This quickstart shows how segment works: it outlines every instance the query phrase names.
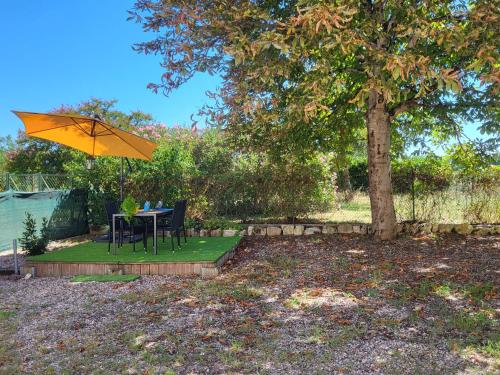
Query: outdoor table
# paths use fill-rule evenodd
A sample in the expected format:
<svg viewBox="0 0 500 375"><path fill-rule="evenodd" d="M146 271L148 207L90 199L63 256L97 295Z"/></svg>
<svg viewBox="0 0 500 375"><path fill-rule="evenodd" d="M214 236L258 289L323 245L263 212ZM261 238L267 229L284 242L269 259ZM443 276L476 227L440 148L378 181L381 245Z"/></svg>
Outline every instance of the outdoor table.
<svg viewBox="0 0 500 375"><path fill-rule="evenodd" d="M162 217L170 215L174 210L170 208L162 208L158 209L154 208L156 209L151 209L147 211L139 210L133 217L145 218L149 218L149 217L153 218L153 228L154 232L153 237L153 253L157 256L157 221L158 217ZM112 221L113 248L114 255L116 255L116 236L115 238L116 224L115 226L116 221L115 218L120 217L125 217L125 213L116 213L118 214L113 214Z"/></svg>

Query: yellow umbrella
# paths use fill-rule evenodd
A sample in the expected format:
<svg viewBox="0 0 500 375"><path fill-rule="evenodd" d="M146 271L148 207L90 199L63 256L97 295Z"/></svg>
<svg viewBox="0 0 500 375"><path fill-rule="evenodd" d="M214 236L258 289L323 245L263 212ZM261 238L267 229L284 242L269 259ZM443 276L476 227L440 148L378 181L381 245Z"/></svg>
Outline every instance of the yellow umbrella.
<svg viewBox="0 0 500 375"><path fill-rule="evenodd" d="M53 114L13 111L24 123L27 135L56 142L71 147L89 154L92 158L96 156L115 156L122 157L120 187L121 199L123 199L123 158L132 158L150 160L157 145L153 142L110 125L97 118L75 115Z"/></svg>
<svg viewBox="0 0 500 375"><path fill-rule="evenodd" d="M93 157L98 156L113 156L126 157L147 160L151 160L153 152L157 145L153 142L143 138L107 124L99 119L75 115L49 114L26 112L13 111L24 123L26 130L26 134L35 137L53 141L76 149L85 152Z"/></svg>

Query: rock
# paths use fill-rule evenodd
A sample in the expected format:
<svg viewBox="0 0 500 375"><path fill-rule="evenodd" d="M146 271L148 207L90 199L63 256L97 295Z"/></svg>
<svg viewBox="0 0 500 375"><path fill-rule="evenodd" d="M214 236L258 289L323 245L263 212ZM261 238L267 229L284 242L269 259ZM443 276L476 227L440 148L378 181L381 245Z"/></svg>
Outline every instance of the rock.
<svg viewBox="0 0 500 375"><path fill-rule="evenodd" d="M298 236L303 235L304 231L304 226L302 225L296 225L294 228L294 233L292 233L296 236Z"/></svg>
<svg viewBox="0 0 500 375"><path fill-rule="evenodd" d="M219 272L218 268L214 267L202 267L201 270L201 276L203 279L216 277L219 273Z"/></svg>
<svg viewBox="0 0 500 375"><path fill-rule="evenodd" d="M318 234L322 232L320 228L316 227L309 227L304 230L304 235L311 235Z"/></svg>
<svg viewBox="0 0 500 375"><path fill-rule="evenodd" d="M266 234L266 227L262 226L258 226L254 228L254 234L256 235L265 236Z"/></svg>
<svg viewBox="0 0 500 375"><path fill-rule="evenodd" d="M206 230L202 229L199 231L199 236L202 237L208 236L208 234Z"/></svg>
<svg viewBox="0 0 500 375"><path fill-rule="evenodd" d="M364 234L368 233L367 232L367 228L366 225L359 224L361 225L353 225L353 233Z"/></svg>
<svg viewBox="0 0 500 375"><path fill-rule="evenodd" d="M267 227L267 235L270 236L280 236L282 233L282 229L279 227Z"/></svg>
<svg viewBox="0 0 500 375"><path fill-rule="evenodd" d="M451 233L454 227L454 224L439 224L438 227L438 232L441 233Z"/></svg>
<svg viewBox="0 0 500 375"><path fill-rule="evenodd" d="M26 278L26 280L31 278L32 276L32 274L31 273L27 273L24 277L25 280Z"/></svg>
<svg viewBox="0 0 500 375"><path fill-rule="evenodd" d="M418 233L419 231L419 225L415 223L405 223L405 227L404 231L409 234L414 235Z"/></svg>
<svg viewBox="0 0 500 375"><path fill-rule="evenodd" d="M439 224L432 224L431 231L433 233L438 233L439 231Z"/></svg>
<svg viewBox="0 0 500 375"><path fill-rule="evenodd" d="M500 234L500 225L496 225L495 228L495 230L496 234Z"/></svg>
<svg viewBox="0 0 500 375"><path fill-rule="evenodd" d="M107 228L110 228L106 225L90 225L89 228L89 234L92 236L99 236L107 234L109 229Z"/></svg>
<svg viewBox="0 0 500 375"><path fill-rule="evenodd" d="M323 228L322 233L327 234L334 234L338 232L337 226L335 225L325 225Z"/></svg>
<svg viewBox="0 0 500 375"><path fill-rule="evenodd" d="M430 234L432 231L432 224L428 223L421 223L419 226L419 230L421 233Z"/></svg>
<svg viewBox="0 0 500 375"><path fill-rule="evenodd" d="M248 226L247 230L247 234L250 236L254 234L254 226Z"/></svg>
<svg viewBox="0 0 500 375"><path fill-rule="evenodd" d="M223 231L223 237L231 237L236 236L237 232L237 230L229 229L227 229Z"/></svg>
<svg viewBox="0 0 500 375"><path fill-rule="evenodd" d="M247 235L247 231L245 228L243 231L242 229L239 233L239 236L243 237L243 236Z"/></svg>
<svg viewBox="0 0 500 375"><path fill-rule="evenodd" d="M467 235L472 233L473 229L472 225L465 223L461 224L456 224L454 227L455 232L463 235Z"/></svg>
<svg viewBox="0 0 500 375"><path fill-rule="evenodd" d="M353 231L353 226L350 224L339 224L338 227L338 233L352 233Z"/></svg>
<svg viewBox="0 0 500 375"><path fill-rule="evenodd" d="M482 225L474 227L472 234L482 236L493 234L497 231L493 228L488 226Z"/></svg>
<svg viewBox="0 0 500 375"><path fill-rule="evenodd" d="M367 234L368 232L368 226L364 224L361 224L360 227L360 234Z"/></svg>
<svg viewBox="0 0 500 375"><path fill-rule="evenodd" d="M213 237L220 237L222 233L221 229L214 229L210 231L210 236Z"/></svg>
<svg viewBox="0 0 500 375"><path fill-rule="evenodd" d="M282 230L282 234L285 235L293 235L294 233L294 225L288 224L287 225L283 225L281 226Z"/></svg>
<svg viewBox="0 0 500 375"><path fill-rule="evenodd" d="M146 337L145 335L141 335L137 337L136 337L134 341L134 345L135 347L139 347L143 346L146 341Z"/></svg>
<svg viewBox="0 0 500 375"><path fill-rule="evenodd" d="M151 349L158 345L158 342L148 342L145 346L145 348L150 349Z"/></svg>

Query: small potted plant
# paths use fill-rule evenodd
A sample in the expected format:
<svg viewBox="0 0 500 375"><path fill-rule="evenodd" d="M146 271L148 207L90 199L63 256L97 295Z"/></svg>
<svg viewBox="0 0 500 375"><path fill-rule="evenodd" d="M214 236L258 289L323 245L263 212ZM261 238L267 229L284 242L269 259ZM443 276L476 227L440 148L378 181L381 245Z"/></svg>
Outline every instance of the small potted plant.
<svg viewBox="0 0 500 375"><path fill-rule="evenodd" d="M128 195L123 201L121 205L121 210L122 210L124 214L124 218L129 224L131 219L139 210L139 205L136 201L132 196Z"/></svg>

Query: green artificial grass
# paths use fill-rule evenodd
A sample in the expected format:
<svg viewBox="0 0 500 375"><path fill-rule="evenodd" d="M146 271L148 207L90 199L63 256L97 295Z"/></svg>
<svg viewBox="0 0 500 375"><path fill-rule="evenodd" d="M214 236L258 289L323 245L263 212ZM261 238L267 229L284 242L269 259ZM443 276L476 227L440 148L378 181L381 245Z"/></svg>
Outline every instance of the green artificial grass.
<svg viewBox="0 0 500 375"><path fill-rule="evenodd" d="M111 274L109 275L79 275L72 278L70 282L128 282L135 281L141 277L138 275L127 275Z"/></svg>
<svg viewBox="0 0 500 375"><path fill-rule="evenodd" d="M164 244L159 235L158 242L158 255L152 254L152 239L150 238L148 242L148 253L143 252L142 242L136 242L136 253L133 252L132 244L126 244L120 248L117 247L117 254L113 256L113 244L111 247L111 253L108 253L108 243L103 243L89 242L60 250L50 252L40 255L28 257L27 261L46 262L91 263L134 263L175 262L214 262L227 252L237 245L241 237L189 237L187 243L182 239L180 248L175 243L174 252L171 251L171 247L170 238L166 238Z"/></svg>

